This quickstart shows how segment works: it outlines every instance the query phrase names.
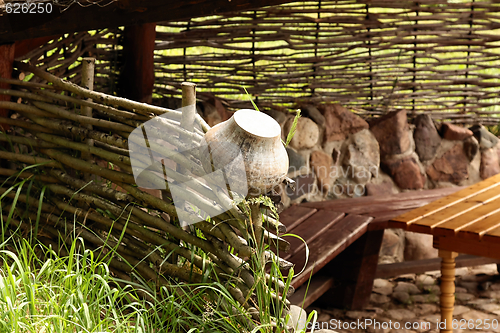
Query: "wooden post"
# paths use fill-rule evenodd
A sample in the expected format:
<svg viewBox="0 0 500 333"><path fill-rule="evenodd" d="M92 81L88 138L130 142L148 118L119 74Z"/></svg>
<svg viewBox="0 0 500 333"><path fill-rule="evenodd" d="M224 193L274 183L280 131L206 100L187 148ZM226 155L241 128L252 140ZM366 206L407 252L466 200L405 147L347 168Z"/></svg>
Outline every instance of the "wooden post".
<svg viewBox="0 0 500 333"><path fill-rule="evenodd" d="M119 80L118 86L119 92L122 96L139 102L152 103L152 95L154 83L154 53L156 33L156 23L145 24L126 27L124 31L123 58L123 68Z"/></svg>
<svg viewBox="0 0 500 333"><path fill-rule="evenodd" d="M182 92L182 109L181 126L185 129L191 132L194 131L194 124L196 112L196 84L188 82L184 82L181 84Z"/></svg>
<svg viewBox="0 0 500 333"><path fill-rule="evenodd" d="M334 278L334 286L318 299L318 303L330 306L350 309L351 310L360 310L368 305L372 289L377 267L381 243L383 238L384 230L374 230L366 233L358 239L323 268L329 275Z"/></svg>
<svg viewBox="0 0 500 333"><path fill-rule="evenodd" d="M0 45L0 77L10 79L12 78L13 64L15 52L15 44L7 44L3 45ZM0 116L4 117L8 117L9 110L0 108ZM0 95L0 101L10 101L11 97L7 95ZM0 83L0 88L5 89L10 89L10 85L5 83ZM11 127L5 124L0 124L3 130L7 130Z"/></svg>
<svg viewBox="0 0 500 333"><path fill-rule="evenodd" d="M188 82L184 82L181 84L182 94L182 114L180 123L181 127L191 132L194 131L195 118L196 112L196 84ZM181 174L187 175L187 170L183 167L177 164L177 171ZM180 135L179 139L185 142L188 147L193 146L192 144L184 141L191 139L181 134ZM181 205L183 204L177 201L175 205ZM186 230L189 227L185 225L183 226Z"/></svg>
<svg viewBox="0 0 500 333"><path fill-rule="evenodd" d="M89 57L84 57L82 64L82 78L81 85L82 87L92 91L94 87L94 80L95 62L95 58ZM82 115L90 117L92 116L92 108L87 106L82 106L81 111L82 109ZM90 101L92 99L86 99Z"/></svg>
<svg viewBox="0 0 500 333"><path fill-rule="evenodd" d="M85 57L82 62L82 77L81 86L89 90L93 90L94 82L95 58ZM81 113L83 116L92 117L92 108L88 106L81 106ZM92 154L86 152L82 154L82 160L92 161ZM90 146L94 146L94 141L91 139L87 139L86 144ZM91 175L86 173L84 177L87 182L91 179ZM84 125L87 129L92 130L92 125ZM87 100L91 101L91 99L87 99Z"/></svg>
<svg viewBox="0 0 500 333"><path fill-rule="evenodd" d="M458 254L455 252L444 250L439 250L439 255L442 259L441 270L441 294L440 298L441 316L441 325L446 328L441 328L441 332L453 332L452 324L455 298L455 258Z"/></svg>

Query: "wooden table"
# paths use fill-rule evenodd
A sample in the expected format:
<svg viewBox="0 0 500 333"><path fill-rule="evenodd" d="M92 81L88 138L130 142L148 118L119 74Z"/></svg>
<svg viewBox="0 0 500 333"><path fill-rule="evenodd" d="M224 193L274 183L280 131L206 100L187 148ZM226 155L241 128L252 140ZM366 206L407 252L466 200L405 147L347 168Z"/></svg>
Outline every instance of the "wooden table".
<svg viewBox="0 0 500 333"><path fill-rule="evenodd" d="M439 250L439 255L442 259L441 270L442 274L441 281L441 322L446 323L446 327L440 332L453 332L452 325L454 305L455 282L455 258L458 253L462 253L500 259L500 173L483 181L394 218L389 221L389 228L402 228L409 231L430 234L434 237L433 246Z"/></svg>

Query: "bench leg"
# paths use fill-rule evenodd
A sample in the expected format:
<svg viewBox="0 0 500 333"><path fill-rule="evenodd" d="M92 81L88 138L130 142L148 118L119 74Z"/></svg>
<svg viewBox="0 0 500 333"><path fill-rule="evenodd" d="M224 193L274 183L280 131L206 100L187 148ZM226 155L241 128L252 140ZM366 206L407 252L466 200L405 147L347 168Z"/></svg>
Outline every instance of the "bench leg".
<svg viewBox="0 0 500 333"><path fill-rule="evenodd" d="M369 300L372 290L374 277L376 272L380 248L383 236L383 230L376 230L367 232L331 261L325 268L330 276L334 277L334 286L325 293L318 301L321 304L328 306L358 310L368 305Z"/></svg>
<svg viewBox="0 0 500 333"><path fill-rule="evenodd" d="M440 298L441 316L441 324L445 328L441 328L441 332L453 332L452 324L455 298L455 258L458 254L455 252L443 250L439 250L439 255L442 259L441 268L441 294Z"/></svg>

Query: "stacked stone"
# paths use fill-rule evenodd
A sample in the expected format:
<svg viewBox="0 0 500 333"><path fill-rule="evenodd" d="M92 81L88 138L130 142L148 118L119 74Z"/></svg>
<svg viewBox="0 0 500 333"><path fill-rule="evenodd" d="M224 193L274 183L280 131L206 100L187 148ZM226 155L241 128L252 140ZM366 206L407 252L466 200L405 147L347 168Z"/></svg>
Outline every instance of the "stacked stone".
<svg viewBox="0 0 500 333"><path fill-rule="evenodd" d="M339 104L322 104L318 106L306 105L301 106L303 116L299 121L294 138L287 149L290 165L289 176L297 182L296 189L282 188L284 206L299 202L372 195L394 194L402 191L457 186L470 185L494 175L500 172L500 150L499 139L482 126L478 125L467 128L447 123L436 126L429 114L418 115L410 125L405 110L395 111L378 118L373 118L367 121ZM220 100L215 97L196 106L198 110L211 127L227 119L231 116ZM283 130L283 139L285 139L292 125L294 116L280 111L270 110L265 112L277 120ZM178 100L173 99L166 107L176 108Z"/></svg>
<svg viewBox="0 0 500 333"><path fill-rule="evenodd" d="M308 105L302 107L303 117L299 120L295 136L287 150L290 158L290 176L297 181L296 191L285 190L291 202L312 201L368 195L381 195L403 191L425 189L472 184L500 172L498 138L482 126L474 126L469 129L444 122L438 129L428 114L417 116L411 125L404 110L389 113L379 118L373 118L368 122L339 104L323 104L317 107ZM287 115L281 112L268 111L283 127L283 139L290 130L294 115Z"/></svg>
<svg viewBox="0 0 500 333"><path fill-rule="evenodd" d="M380 196L404 191L470 185L500 172L499 156L500 150L499 139L482 126L467 128L447 123L437 126L428 114L418 115L410 124L405 110L391 112L378 118L372 118L367 121L339 104L323 104L318 106L306 105L301 107L304 116L299 120L295 136L287 149L290 162L289 176L296 181L296 189L282 188L282 202L287 206L292 203L371 195ZM386 263L437 257L430 236L405 232L398 230L386 230L380 261ZM284 140L291 127L294 116L276 111L268 111L282 126Z"/></svg>
<svg viewBox="0 0 500 333"><path fill-rule="evenodd" d="M417 115L410 124L405 110L391 112L378 118L372 118L367 121L339 104L322 104L318 106L306 105L301 106L303 117L299 119L295 135L287 149L290 167L288 176L296 181L296 186L294 190L283 185L279 192L284 207L305 201L315 201L368 195L381 196L404 191L470 185L500 172L499 156L500 152L499 139L482 126L478 125L468 128L446 123L437 126L428 114ZM436 257L437 253L432 247L431 236L395 230L386 230L380 258L385 263ZM202 103L199 111L211 126L229 118L229 114L220 101L215 98L211 101ZM274 110L264 111L277 120L282 128L282 138L285 139L292 126L294 115Z"/></svg>

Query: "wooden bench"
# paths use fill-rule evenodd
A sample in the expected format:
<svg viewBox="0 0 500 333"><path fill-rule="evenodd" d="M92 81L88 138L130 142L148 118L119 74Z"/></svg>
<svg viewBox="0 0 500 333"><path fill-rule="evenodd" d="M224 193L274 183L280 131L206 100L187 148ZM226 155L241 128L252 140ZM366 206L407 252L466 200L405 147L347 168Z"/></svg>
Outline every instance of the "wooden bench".
<svg viewBox="0 0 500 333"><path fill-rule="evenodd" d="M420 233L428 234L433 236L433 247L439 250L439 256L442 260L441 269L440 299L441 317L441 332L453 332L453 317L455 297L455 270L457 253L462 253L500 259L500 173L487 179L421 207L393 218L389 222L389 226Z"/></svg>
<svg viewBox="0 0 500 333"><path fill-rule="evenodd" d="M411 264L405 263L378 266L378 258L384 230L389 226L387 221L401 214L422 206L459 190L464 187L438 189L407 192L383 197L366 197L305 203L291 206L280 214L280 221L287 226L287 233L295 234L303 238L309 249L309 257L305 270L291 281L296 291L290 298L292 304L307 307L314 301L323 302L331 306L354 309L360 309L367 305L372 290L373 280L377 277L387 277L410 272L421 272L438 269L440 263L438 258ZM305 245L296 237L283 237L291 243L290 253L279 255L295 264L296 275L304 266L306 255ZM469 256L458 260L457 265L467 266L495 262L490 259ZM303 298L307 291L307 297Z"/></svg>

